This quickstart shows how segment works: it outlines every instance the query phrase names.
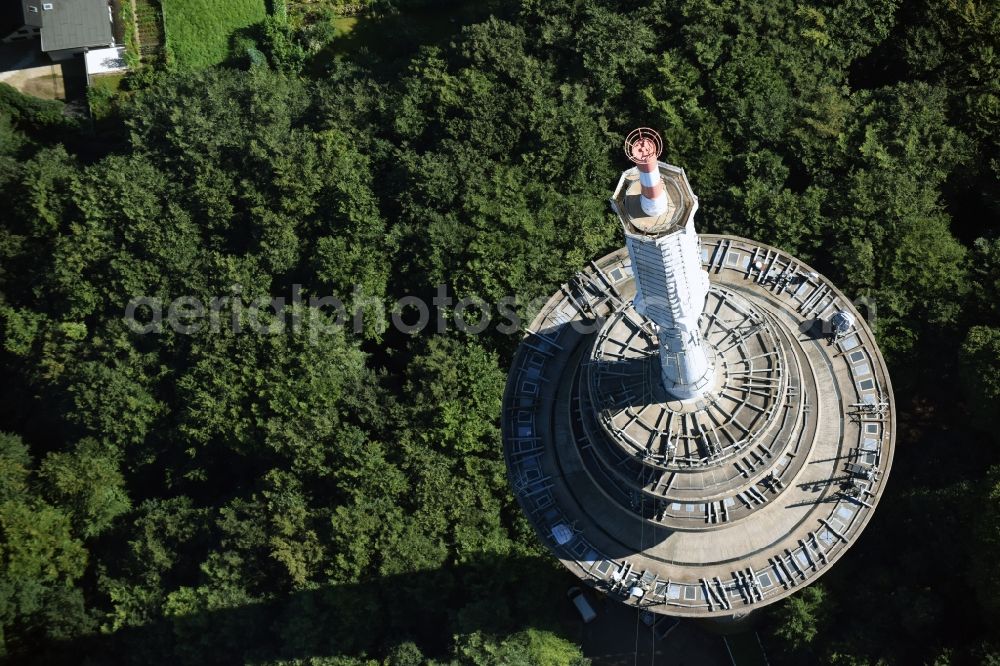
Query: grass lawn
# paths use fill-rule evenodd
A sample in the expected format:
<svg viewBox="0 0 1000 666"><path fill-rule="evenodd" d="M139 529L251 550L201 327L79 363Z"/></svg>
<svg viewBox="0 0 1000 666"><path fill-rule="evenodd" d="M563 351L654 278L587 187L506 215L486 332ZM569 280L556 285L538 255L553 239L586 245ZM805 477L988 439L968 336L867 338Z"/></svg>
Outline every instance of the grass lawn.
<svg viewBox="0 0 1000 666"><path fill-rule="evenodd" d="M87 94L91 112L95 120L101 120L112 115L115 105L115 98L120 89L126 73L113 73L93 76Z"/></svg>
<svg viewBox="0 0 1000 666"><path fill-rule="evenodd" d="M92 77L91 83L91 87L108 90L111 94L118 92L121 86L122 81L126 75L123 71L122 73L115 73L103 74Z"/></svg>
<svg viewBox="0 0 1000 666"><path fill-rule="evenodd" d="M176 68L183 70L194 70L218 64L226 58L229 52L230 38L236 30L262 21L266 16L265 0L162 0L162 5L167 44L175 59Z"/></svg>
<svg viewBox="0 0 1000 666"><path fill-rule="evenodd" d="M353 31L359 20L356 16L352 16L348 17L340 17L333 20L333 24L338 37L342 37L347 35Z"/></svg>

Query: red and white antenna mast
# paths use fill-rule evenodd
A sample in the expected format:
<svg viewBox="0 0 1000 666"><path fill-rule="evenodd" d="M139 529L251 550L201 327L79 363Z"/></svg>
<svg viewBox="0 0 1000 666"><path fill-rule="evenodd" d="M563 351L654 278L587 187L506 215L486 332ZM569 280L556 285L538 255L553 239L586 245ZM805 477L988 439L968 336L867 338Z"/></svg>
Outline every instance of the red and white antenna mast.
<svg viewBox="0 0 1000 666"><path fill-rule="evenodd" d="M641 195L640 204L643 211L650 216L658 216L664 213L668 207L668 202L659 169L658 158L662 151L662 139L656 131L649 128L644 127L633 130L625 139L625 152L629 159L638 166L641 188Z"/></svg>

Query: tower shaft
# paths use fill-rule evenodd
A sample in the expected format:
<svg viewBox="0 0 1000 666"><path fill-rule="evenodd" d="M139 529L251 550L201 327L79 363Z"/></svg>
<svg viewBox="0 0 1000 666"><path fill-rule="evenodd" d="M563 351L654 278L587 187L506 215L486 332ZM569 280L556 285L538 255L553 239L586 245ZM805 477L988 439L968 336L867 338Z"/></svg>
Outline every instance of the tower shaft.
<svg viewBox="0 0 1000 666"><path fill-rule="evenodd" d="M630 134L625 143L625 153L636 166L623 173L612 202L624 228L627 246L636 281L635 309L656 325L663 386L677 399L691 399L700 396L710 385L713 375L711 357L699 326L699 319L704 308L709 287L708 275L701 267L699 240L693 224L698 202L682 169L657 161L663 145L658 133L647 128L640 128Z"/></svg>
<svg viewBox="0 0 1000 666"><path fill-rule="evenodd" d="M626 242L636 280L637 292L634 305L637 311L655 324L658 338L662 380L666 389L679 399L695 398L703 392L710 382L712 370L707 349L699 324L709 286L708 275L701 267L697 235L694 228L692 215L684 226L668 234L656 237L626 233Z"/></svg>

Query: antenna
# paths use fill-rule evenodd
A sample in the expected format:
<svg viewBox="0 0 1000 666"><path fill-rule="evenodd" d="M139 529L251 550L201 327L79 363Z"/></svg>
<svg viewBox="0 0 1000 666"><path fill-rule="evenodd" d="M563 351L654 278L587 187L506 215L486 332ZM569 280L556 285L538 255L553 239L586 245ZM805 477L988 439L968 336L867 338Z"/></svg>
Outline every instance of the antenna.
<svg viewBox="0 0 1000 666"><path fill-rule="evenodd" d="M641 127L627 134L624 145L626 156L637 166L624 173L617 196L623 195L616 207L623 225L630 261L634 271L636 290L633 308L655 326L660 358L662 387L677 400L697 399L706 392L716 375L713 363L715 357L704 340L699 322L705 306L709 288L709 278L702 266L699 243L693 220L698 203L682 170L658 161L663 145L660 135L649 127ZM713 443L705 441L702 445L710 450Z"/></svg>
<svg viewBox="0 0 1000 666"><path fill-rule="evenodd" d="M643 212L652 217L660 216L667 210L669 203L663 185L659 169L658 158L661 154L663 145L661 137L654 129L642 127L631 131L626 138L624 146L627 157L637 165L641 187L641 193L640 204Z"/></svg>
<svg viewBox="0 0 1000 666"><path fill-rule="evenodd" d="M662 140L659 134L651 128L641 127L630 132L625 141L625 151L630 160L637 164L641 164L659 157L662 152Z"/></svg>

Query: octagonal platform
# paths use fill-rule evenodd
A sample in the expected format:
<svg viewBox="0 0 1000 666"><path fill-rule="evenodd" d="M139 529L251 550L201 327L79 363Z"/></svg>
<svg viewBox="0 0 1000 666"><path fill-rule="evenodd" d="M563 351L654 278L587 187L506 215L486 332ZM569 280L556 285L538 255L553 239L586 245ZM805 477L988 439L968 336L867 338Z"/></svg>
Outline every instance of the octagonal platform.
<svg viewBox="0 0 1000 666"><path fill-rule="evenodd" d="M713 354L714 377L709 390L696 400L677 401L661 388L655 328L631 307L636 285L625 248L594 262L552 297L533 322L516 355L505 394L503 424L505 454L512 488L541 538L576 576L626 602L663 614L733 618L785 596L825 572L862 532L882 491L891 464L895 433L891 383L873 337L860 315L846 335L828 335L826 323L836 311L858 312L832 284L807 266L777 249L739 238L702 235L700 256L712 284L700 324Z"/></svg>
<svg viewBox="0 0 1000 666"><path fill-rule="evenodd" d="M698 201L682 168L658 161L658 170L666 199L667 207L661 214L652 216L644 212L641 206L641 186L639 169L634 167L622 173L611 199L612 203L629 232L651 236L663 235L685 225L697 210Z"/></svg>

